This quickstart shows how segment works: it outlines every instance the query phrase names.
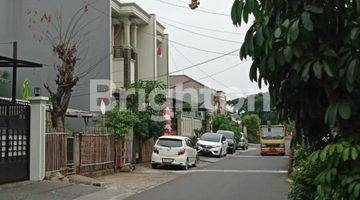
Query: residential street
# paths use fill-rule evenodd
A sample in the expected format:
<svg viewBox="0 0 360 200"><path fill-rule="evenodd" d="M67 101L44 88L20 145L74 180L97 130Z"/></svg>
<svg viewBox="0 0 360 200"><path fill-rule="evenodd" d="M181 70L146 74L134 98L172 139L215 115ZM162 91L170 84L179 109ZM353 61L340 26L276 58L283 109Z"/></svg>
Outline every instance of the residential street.
<svg viewBox="0 0 360 200"><path fill-rule="evenodd" d="M287 157L272 156L260 157L259 150L256 146L250 146L249 150L245 151L238 151L233 155L229 155L225 158L217 158L201 157L201 161L198 167L185 171L175 168L165 168L156 170L150 169L148 165L138 166L136 171L132 173L119 173L107 176L96 178L100 181L104 183L104 187L100 188L96 187L59 182L42 182L28 183L14 187L4 188L0 188L0 199L23 200L29 200L33 199L42 200L50 199L69 200L75 199L82 200L90 200L105 199L118 200L127 199L131 200L166 199L178 200L189 199L197 200L204 199L213 200L217 199L276 200L286 199L289 185L287 181Z"/></svg>
<svg viewBox="0 0 360 200"><path fill-rule="evenodd" d="M270 200L276 200L287 199L287 194L289 185L287 181L287 157L271 157L273 156L263 157L259 156L259 150L255 148L251 148L245 152L238 152L234 155L230 155L224 160L211 165L203 169L197 169L189 171L188 173L172 181L152 189L129 198L129 200L145 200L152 199L165 200L169 199L176 200L191 199L195 200L206 199L210 200L223 199Z"/></svg>

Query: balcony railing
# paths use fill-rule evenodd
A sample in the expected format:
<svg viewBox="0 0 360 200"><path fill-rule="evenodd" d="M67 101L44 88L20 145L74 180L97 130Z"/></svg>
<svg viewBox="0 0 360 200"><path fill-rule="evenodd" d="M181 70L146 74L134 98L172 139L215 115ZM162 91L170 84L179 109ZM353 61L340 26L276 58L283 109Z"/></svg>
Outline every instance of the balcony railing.
<svg viewBox="0 0 360 200"><path fill-rule="evenodd" d="M114 58L123 58L125 57L124 52L124 47L122 46L113 46L113 50ZM131 49L131 53L130 51L131 55L130 55L131 57L130 58L134 60L136 60L136 53L134 49Z"/></svg>

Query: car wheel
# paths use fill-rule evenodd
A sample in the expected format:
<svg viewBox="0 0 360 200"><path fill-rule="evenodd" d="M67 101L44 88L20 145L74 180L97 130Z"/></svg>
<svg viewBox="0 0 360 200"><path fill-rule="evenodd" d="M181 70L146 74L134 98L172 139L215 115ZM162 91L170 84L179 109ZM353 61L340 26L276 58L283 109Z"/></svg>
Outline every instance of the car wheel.
<svg viewBox="0 0 360 200"><path fill-rule="evenodd" d="M157 169L158 167L158 165L156 164L151 164L151 168L153 169Z"/></svg>

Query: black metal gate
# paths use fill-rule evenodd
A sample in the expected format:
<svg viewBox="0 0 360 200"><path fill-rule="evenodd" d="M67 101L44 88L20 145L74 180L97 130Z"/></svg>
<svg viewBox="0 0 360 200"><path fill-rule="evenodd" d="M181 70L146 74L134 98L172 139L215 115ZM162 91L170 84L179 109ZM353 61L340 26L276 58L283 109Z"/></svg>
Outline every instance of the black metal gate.
<svg viewBox="0 0 360 200"><path fill-rule="evenodd" d="M0 101L0 184L20 181L29 180L29 164L30 142L30 106L27 104L13 103L4 101Z"/></svg>

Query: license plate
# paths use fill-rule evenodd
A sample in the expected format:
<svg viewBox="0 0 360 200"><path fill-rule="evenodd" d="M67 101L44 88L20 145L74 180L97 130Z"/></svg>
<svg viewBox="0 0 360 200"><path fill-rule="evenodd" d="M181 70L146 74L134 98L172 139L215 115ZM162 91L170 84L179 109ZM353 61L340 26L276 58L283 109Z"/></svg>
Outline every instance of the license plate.
<svg viewBox="0 0 360 200"><path fill-rule="evenodd" d="M163 158L162 161L163 163L168 164L172 163L174 160L174 159Z"/></svg>

